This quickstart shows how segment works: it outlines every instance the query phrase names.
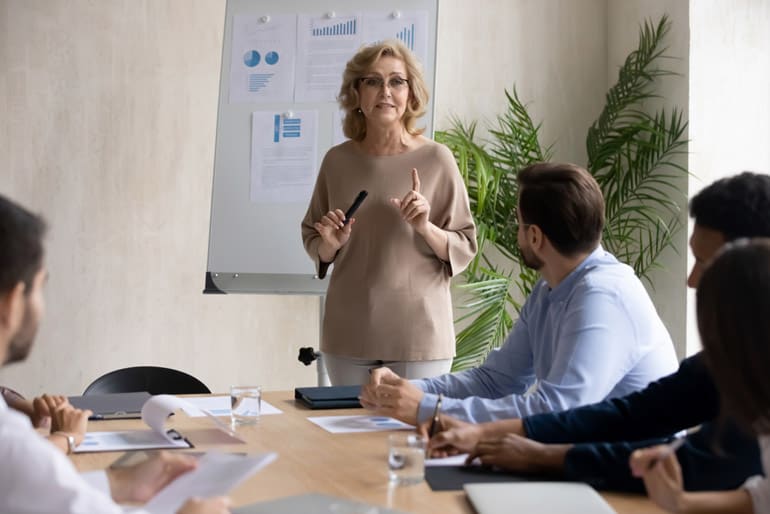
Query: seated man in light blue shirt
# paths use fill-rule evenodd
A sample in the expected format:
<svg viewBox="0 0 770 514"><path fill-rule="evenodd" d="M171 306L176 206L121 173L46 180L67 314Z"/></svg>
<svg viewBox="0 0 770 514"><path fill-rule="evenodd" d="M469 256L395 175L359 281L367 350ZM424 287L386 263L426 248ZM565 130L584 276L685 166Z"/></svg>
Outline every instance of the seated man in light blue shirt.
<svg viewBox="0 0 770 514"><path fill-rule="evenodd" d="M479 422L562 410L619 396L644 388L650 382L676 370L677 360L670 337L645 289L630 267L620 262L599 245L604 223L604 200L598 184L586 170L571 164L540 163L528 167L519 172L518 240L524 264L538 271L541 277L522 309L513 329L500 349L492 351L480 367L433 378L409 382L385 367L372 370L370 382L362 388L361 402L364 406L412 424L427 421L434 413L441 394L440 411L465 420Z"/></svg>

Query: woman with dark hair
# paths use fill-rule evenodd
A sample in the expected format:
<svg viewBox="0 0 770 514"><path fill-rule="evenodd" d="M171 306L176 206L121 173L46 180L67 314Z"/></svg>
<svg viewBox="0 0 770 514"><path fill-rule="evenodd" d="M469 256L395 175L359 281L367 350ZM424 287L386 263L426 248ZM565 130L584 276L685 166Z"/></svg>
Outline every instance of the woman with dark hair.
<svg viewBox="0 0 770 514"><path fill-rule="evenodd" d="M454 352L453 314L449 286L451 277L463 270L476 253L475 229L465 188L451 150L423 136L416 122L425 112L429 94L418 60L400 41L390 40L362 47L346 65L338 98L340 107L344 111L343 132L351 140L329 149L321 166L310 203L302 225L303 242L309 256L316 262L320 279L333 262L334 266L327 293L320 345L332 385L367 383L369 368L387 365L408 378L421 378L449 372ZM369 194L354 217L345 220L345 210L364 189Z"/></svg>
<svg viewBox="0 0 770 514"><path fill-rule="evenodd" d="M770 471L770 239L761 238L728 244L703 273L697 291L697 313L699 330L707 362L721 396L722 412L741 422L746 430L758 435L765 475ZM670 447L663 445L633 452L630 462L634 475L643 478L649 496L659 505L670 512L693 513L770 513L770 478L758 476L750 478L740 489L715 492L685 492L682 486L681 470Z"/></svg>

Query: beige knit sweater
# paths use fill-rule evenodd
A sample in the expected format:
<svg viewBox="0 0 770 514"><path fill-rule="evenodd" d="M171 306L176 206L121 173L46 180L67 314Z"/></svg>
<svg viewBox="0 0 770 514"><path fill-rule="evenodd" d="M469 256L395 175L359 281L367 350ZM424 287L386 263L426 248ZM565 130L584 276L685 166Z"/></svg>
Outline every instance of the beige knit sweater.
<svg viewBox="0 0 770 514"><path fill-rule="evenodd" d="M450 278L464 269L476 253L475 227L470 213L468 196L452 154L445 146L430 141L404 154L388 156L369 156L350 141L330 149L323 161L308 209L302 224L302 236L307 253L318 263L317 249L322 239L312 225L331 209L346 210L361 190L367 190L369 195L354 216L356 220L349 240L336 255L327 293L320 350L342 357L381 360L415 361L452 358L454 354L455 339L450 291ZM389 197L402 198L412 187L411 168L417 168L421 183L421 192L431 204L430 222L448 232L449 262L442 261L389 202Z"/></svg>

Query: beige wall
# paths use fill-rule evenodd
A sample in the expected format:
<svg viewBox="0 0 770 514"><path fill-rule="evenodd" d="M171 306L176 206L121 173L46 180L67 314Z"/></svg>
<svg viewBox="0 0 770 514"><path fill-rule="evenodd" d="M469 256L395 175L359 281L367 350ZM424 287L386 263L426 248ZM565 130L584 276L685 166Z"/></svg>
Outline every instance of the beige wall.
<svg viewBox="0 0 770 514"><path fill-rule="evenodd" d="M273 388L315 384L315 371L296 362L297 347L317 344L318 299L313 297L233 296L202 296L206 258L219 73L225 2L205 0L110 0L97 2L66 0L3 0L0 4L2 139L0 190L44 214L52 226L48 240L48 315L29 361L3 370L1 380L30 395L48 390L77 394L97 375L122 366L144 364L167 365L189 371L220 392L232 382L257 382Z"/></svg>
<svg viewBox="0 0 770 514"><path fill-rule="evenodd" d="M315 383L314 371L296 362L297 347L318 344L318 299L313 297L255 296L202 296L205 263L224 4L223 0L0 0L0 190L43 213L51 222L48 263L52 275L48 287L49 313L29 361L0 371L0 380L30 395L49 390L76 394L98 374L121 366L150 363L187 369L221 392L232 382L258 382L272 389ZM441 0L436 100L438 128L445 128L452 113L467 119L493 118L504 106L503 88L516 84L534 119L543 122L543 142L556 142L556 158L585 163L584 132L603 104L603 96L618 59L634 43L640 18L673 5L676 31L687 29L687 2L609 2L605 0ZM676 333L684 318L678 290L665 305L666 324ZM670 281L683 284L682 263L673 258Z"/></svg>
<svg viewBox="0 0 770 514"><path fill-rule="evenodd" d="M689 188L693 195L712 181L746 170L770 174L770 0L736 0L729 2L717 0L690 0L691 23L692 27L690 68L690 128L691 142L690 169L692 173ZM700 349L694 312L694 293L688 294L688 339L687 352L692 353Z"/></svg>

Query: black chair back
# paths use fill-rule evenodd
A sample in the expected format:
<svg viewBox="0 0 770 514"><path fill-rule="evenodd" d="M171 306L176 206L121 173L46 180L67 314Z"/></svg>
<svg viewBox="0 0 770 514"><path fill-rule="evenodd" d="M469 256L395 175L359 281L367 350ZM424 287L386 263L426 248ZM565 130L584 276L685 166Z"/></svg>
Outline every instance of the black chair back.
<svg viewBox="0 0 770 514"><path fill-rule="evenodd" d="M210 389L198 379L184 372L170 368L154 366L135 366L116 370L103 375L92 382L84 391L83 395L148 391L151 394L211 394Z"/></svg>

